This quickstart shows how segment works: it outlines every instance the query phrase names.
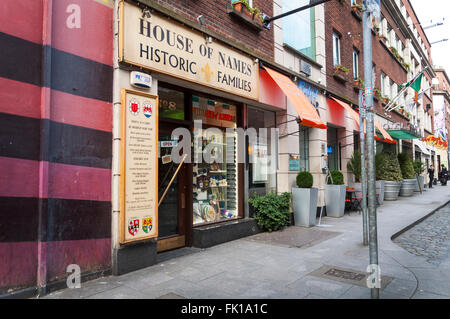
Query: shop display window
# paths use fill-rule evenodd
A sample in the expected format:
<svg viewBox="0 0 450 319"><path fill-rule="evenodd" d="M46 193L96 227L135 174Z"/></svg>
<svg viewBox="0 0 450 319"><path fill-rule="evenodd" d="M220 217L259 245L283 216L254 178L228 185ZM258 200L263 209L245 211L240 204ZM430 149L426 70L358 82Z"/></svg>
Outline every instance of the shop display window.
<svg viewBox="0 0 450 319"><path fill-rule="evenodd" d="M185 120L185 111L184 107L185 103L185 94L182 92L170 89L161 86L158 88L159 102L159 117L166 118L178 120Z"/></svg>
<svg viewBox="0 0 450 319"><path fill-rule="evenodd" d="M235 132L226 132L226 128L236 128L236 106L193 95L193 114L194 120L201 120L203 124L202 128L193 130L194 155L193 172L193 221L194 225L219 222L237 218L238 214L237 204L238 200L238 195L237 136Z"/></svg>

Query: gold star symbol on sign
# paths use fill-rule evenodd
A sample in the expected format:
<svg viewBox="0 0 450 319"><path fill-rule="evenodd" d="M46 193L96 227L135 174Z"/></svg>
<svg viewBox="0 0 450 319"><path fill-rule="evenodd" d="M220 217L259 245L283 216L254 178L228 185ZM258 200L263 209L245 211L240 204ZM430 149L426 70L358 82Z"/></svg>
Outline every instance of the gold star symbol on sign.
<svg viewBox="0 0 450 319"><path fill-rule="evenodd" d="M207 63L205 67L201 69L203 73L204 72L205 73L205 77L207 82L210 82L211 78L211 77L214 73L210 68L209 64Z"/></svg>

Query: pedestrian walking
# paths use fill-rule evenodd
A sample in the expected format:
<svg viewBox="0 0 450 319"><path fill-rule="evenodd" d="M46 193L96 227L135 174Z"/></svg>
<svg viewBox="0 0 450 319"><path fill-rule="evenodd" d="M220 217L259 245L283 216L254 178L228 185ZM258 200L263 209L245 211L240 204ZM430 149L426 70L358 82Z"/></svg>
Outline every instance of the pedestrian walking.
<svg viewBox="0 0 450 319"><path fill-rule="evenodd" d="M434 178L434 169L433 165L430 165L428 169L429 181L429 188L432 188L432 186Z"/></svg>
<svg viewBox="0 0 450 319"><path fill-rule="evenodd" d="M442 164L441 167L440 178L441 184L442 186L446 186L447 185L448 173L448 172L444 164Z"/></svg>

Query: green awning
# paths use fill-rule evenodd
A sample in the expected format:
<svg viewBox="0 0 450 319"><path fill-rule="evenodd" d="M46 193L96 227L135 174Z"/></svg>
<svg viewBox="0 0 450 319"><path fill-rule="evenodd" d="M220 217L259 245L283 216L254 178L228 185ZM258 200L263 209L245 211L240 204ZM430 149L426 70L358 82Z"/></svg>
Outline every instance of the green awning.
<svg viewBox="0 0 450 319"><path fill-rule="evenodd" d="M418 139L423 137L419 135L418 135L411 131L407 130L387 130L390 136L398 140L409 139Z"/></svg>

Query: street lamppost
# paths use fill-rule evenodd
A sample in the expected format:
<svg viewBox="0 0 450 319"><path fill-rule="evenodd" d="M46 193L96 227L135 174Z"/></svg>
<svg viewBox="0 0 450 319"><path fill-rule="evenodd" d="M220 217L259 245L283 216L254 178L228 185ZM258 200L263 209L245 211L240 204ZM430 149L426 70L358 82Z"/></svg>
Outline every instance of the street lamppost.
<svg viewBox="0 0 450 319"><path fill-rule="evenodd" d="M371 19L370 15L377 3L379 11L379 0L364 0L363 5L363 38L364 60L365 98L365 102L367 130L367 139L368 183L368 211L369 245L369 250L370 264L369 268L372 272L371 276L375 277L371 287L371 295L373 299L379 299L379 286L380 282L379 278L378 253L377 228L376 199L375 155L374 134L374 119L373 96L372 44L371 23Z"/></svg>

